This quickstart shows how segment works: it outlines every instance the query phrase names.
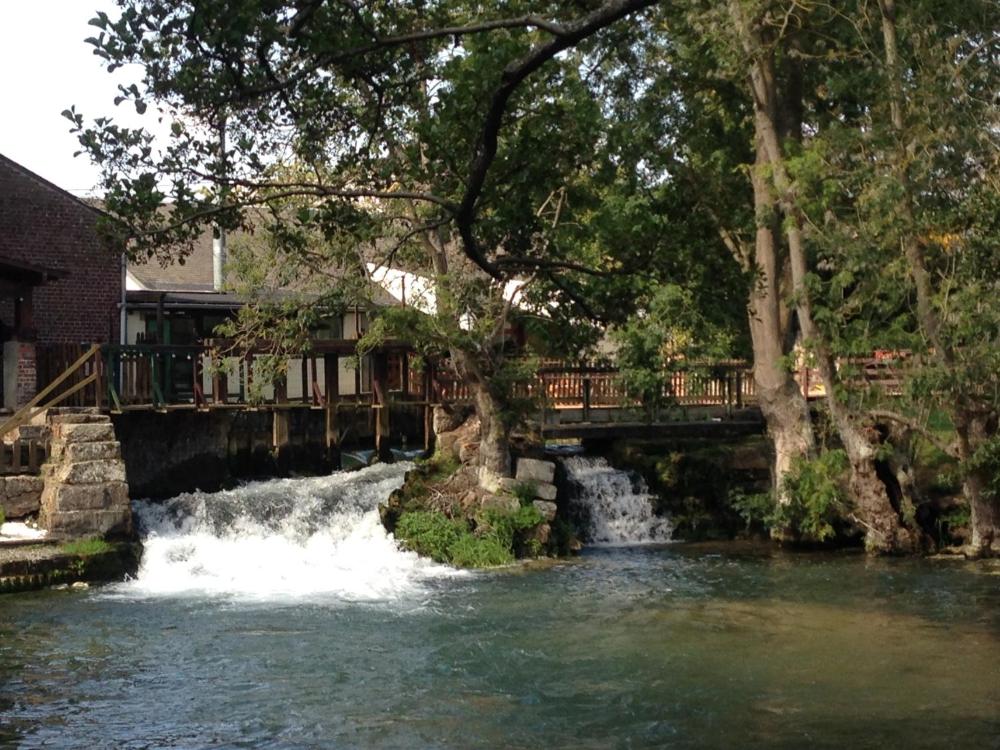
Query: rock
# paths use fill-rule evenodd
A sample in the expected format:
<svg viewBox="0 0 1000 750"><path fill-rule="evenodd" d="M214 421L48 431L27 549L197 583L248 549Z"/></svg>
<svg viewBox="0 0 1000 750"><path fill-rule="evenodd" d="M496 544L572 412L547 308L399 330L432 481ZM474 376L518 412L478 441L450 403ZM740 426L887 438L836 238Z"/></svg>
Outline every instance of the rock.
<svg viewBox="0 0 1000 750"><path fill-rule="evenodd" d="M119 459L106 459L104 460L84 461L69 463L57 464L53 466L49 475L53 481L68 484L98 484L108 482L126 482L124 462Z"/></svg>
<svg viewBox="0 0 1000 750"><path fill-rule="evenodd" d="M108 421L107 423L70 423L53 425L52 432L53 440L71 443L112 441L116 439L113 425Z"/></svg>
<svg viewBox="0 0 1000 750"><path fill-rule="evenodd" d="M534 484L534 496L542 500L549 501L554 501L557 496L557 488L554 484L539 482Z"/></svg>
<svg viewBox="0 0 1000 750"><path fill-rule="evenodd" d="M523 482L520 482L514 478L510 477L501 477L498 481L498 489L509 494L513 494L515 489L524 484Z"/></svg>
<svg viewBox="0 0 1000 750"><path fill-rule="evenodd" d="M489 494L485 494L480 501L480 507L484 510L497 510L509 513L516 513L520 507L520 504L517 498L503 495Z"/></svg>
<svg viewBox="0 0 1000 750"><path fill-rule="evenodd" d="M56 512L86 510L104 510L127 507L129 503L128 485L122 481L97 484L55 484L45 489L44 496L44 504Z"/></svg>
<svg viewBox="0 0 1000 750"><path fill-rule="evenodd" d="M459 459L462 463L469 464L476 462L479 456L479 442L470 442L472 441L463 443L458 446L458 453Z"/></svg>
<svg viewBox="0 0 1000 750"><path fill-rule="evenodd" d="M38 512L40 504L44 483L41 477L23 475L19 476L12 476L0 479L0 505L3 509L5 517L12 519L19 518Z"/></svg>
<svg viewBox="0 0 1000 750"><path fill-rule="evenodd" d="M43 506L41 517L42 524L52 535L74 537L99 537L111 534L126 536L131 535L131 514L129 508L108 510L89 510L54 512Z"/></svg>
<svg viewBox="0 0 1000 750"><path fill-rule="evenodd" d="M89 413L60 413L51 415L49 420L52 425L63 424L110 423L110 417L94 412Z"/></svg>
<svg viewBox="0 0 1000 750"><path fill-rule="evenodd" d="M109 441L78 443L65 443L60 441L52 444L52 453L50 459L55 460L63 460L67 462L92 461L111 459L116 459L120 457L120 444L116 441Z"/></svg>
<svg viewBox="0 0 1000 750"><path fill-rule="evenodd" d="M553 462L527 458L522 458L517 461L516 479L522 481L531 481L545 483L553 483L555 474L555 465Z"/></svg>
<svg viewBox="0 0 1000 750"><path fill-rule="evenodd" d="M467 419L469 415L469 408L436 406L433 411L433 427L435 434L439 436L444 433L451 432L459 428Z"/></svg>
<svg viewBox="0 0 1000 750"><path fill-rule="evenodd" d="M501 483L503 478L484 466L478 468L478 486L490 493L495 494L503 492Z"/></svg>
<svg viewBox="0 0 1000 750"><path fill-rule="evenodd" d="M534 541L543 547L548 544L551 534L551 526L547 523L540 523L531 530L527 537L528 542Z"/></svg>
<svg viewBox="0 0 1000 750"><path fill-rule="evenodd" d="M544 500L533 500L533 505L547 522L554 520L557 512L557 507L556 503Z"/></svg>
<svg viewBox="0 0 1000 750"><path fill-rule="evenodd" d="M89 589L89 583L82 581L77 581L70 584L69 588L72 590L84 590Z"/></svg>
<svg viewBox="0 0 1000 750"><path fill-rule="evenodd" d="M467 513L473 509L478 503L478 496L475 490L470 489L463 494L459 503L463 513Z"/></svg>

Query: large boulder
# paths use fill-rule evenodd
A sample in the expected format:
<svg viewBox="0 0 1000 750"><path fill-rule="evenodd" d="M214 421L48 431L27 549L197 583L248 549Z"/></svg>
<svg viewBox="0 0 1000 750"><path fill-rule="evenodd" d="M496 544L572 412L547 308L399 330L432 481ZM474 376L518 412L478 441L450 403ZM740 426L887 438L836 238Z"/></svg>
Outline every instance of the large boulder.
<svg viewBox="0 0 1000 750"><path fill-rule="evenodd" d="M520 458L517 462L516 479L520 481L526 481L553 484L555 475L555 464L550 461L546 461L528 458Z"/></svg>

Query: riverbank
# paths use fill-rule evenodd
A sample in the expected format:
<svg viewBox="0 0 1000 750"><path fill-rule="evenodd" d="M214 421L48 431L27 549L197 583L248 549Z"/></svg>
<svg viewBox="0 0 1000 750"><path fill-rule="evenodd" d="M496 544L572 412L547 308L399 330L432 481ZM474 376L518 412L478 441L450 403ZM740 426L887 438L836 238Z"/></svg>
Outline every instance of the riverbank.
<svg viewBox="0 0 1000 750"><path fill-rule="evenodd" d="M94 540L60 541L36 540L0 543L0 594L24 592L58 586L77 586L118 581L136 573L141 555L141 545L134 542L109 542Z"/></svg>

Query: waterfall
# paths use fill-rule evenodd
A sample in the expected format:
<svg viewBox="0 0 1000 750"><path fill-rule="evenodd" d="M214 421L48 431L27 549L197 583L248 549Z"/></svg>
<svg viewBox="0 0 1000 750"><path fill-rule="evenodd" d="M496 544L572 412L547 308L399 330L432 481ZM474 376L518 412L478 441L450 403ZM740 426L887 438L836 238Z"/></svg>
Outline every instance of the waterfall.
<svg viewBox="0 0 1000 750"><path fill-rule="evenodd" d="M575 456L562 459L572 490L570 508L579 520L585 541L590 544L617 545L666 542L670 540L671 527L668 519L653 513L653 498L642 478L610 466L605 458Z"/></svg>
<svg viewBox="0 0 1000 750"><path fill-rule="evenodd" d="M376 506L402 484L409 463L400 463L306 479L280 479L250 483L237 489L215 493L189 492L162 503L138 501L133 504L143 535L144 552L136 579L123 587L127 593L142 595L202 594L266 598L316 596L355 600L395 599L418 590L428 578L451 574L450 570L420 558L414 553L401 550L380 522Z"/></svg>

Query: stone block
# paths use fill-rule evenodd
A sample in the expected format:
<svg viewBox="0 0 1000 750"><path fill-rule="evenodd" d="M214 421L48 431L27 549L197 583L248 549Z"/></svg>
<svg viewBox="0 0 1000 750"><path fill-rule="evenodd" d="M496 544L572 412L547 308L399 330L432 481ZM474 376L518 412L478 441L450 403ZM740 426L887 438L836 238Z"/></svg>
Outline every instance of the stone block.
<svg viewBox="0 0 1000 750"><path fill-rule="evenodd" d="M106 423L77 423L57 424L53 425L53 440L68 443L99 442L112 441L116 439L113 425L109 422Z"/></svg>
<svg viewBox="0 0 1000 750"><path fill-rule="evenodd" d="M43 483L42 477L22 475L23 476L12 476L0 479L0 505L3 509L5 517L9 519L21 518L39 512Z"/></svg>
<svg viewBox="0 0 1000 750"><path fill-rule="evenodd" d="M482 497L480 503L480 507L484 510L496 510L508 513L516 513L520 507L518 499L513 497L504 495L487 494Z"/></svg>
<svg viewBox="0 0 1000 750"><path fill-rule="evenodd" d="M534 488L535 497L545 501L554 501L557 496L557 488L554 484L542 482L536 482Z"/></svg>
<svg viewBox="0 0 1000 750"><path fill-rule="evenodd" d="M131 531L131 510L127 507L123 509L103 510L91 510L44 512L40 518L40 525L55 536L61 536L82 538L93 537L102 537L109 534L128 535Z"/></svg>
<svg viewBox="0 0 1000 750"><path fill-rule="evenodd" d="M110 417L99 413L59 413L51 416L49 420L52 425L63 424L103 424L110 423Z"/></svg>
<svg viewBox="0 0 1000 750"><path fill-rule="evenodd" d="M49 475L56 482L68 484L97 484L109 482L126 482L124 462L119 459L106 460L83 461L71 463L62 463L53 466Z"/></svg>
<svg viewBox="0 0 1000 750"><path fill-rule="evenodd" d="M123 482L109 482L102 484L83 484L79 485L59 484L51 484L45 489L43 503L47 510L57 512L92 510L107 510L127 508L129 504L129 496L127 484Z"/></svg>
<svg viewBox="0 0 1000 750"><path fill-rule="evenodd" d="M67 462L72 463L76 462L121 459L120 444L116 441L101 441L103 442L79 443L67 443L62 445L60 457Z"/></svg>
<svg viewBox="0 0 1000 750"><path fill-rule="evenodd" d="M553 462L527 458L522 458L517 461L516 479L520 481L531 481L545 483L553 483L555 474L555 465Z"/></svg>
<svg viewBox="0 0 1000 750"><path fill-rule="evenodd" d="M540 512L545 521L550 522L555 518L557 511L557 505L553 502L542 500L535 500L533 503L534 507Z"/></svg>

